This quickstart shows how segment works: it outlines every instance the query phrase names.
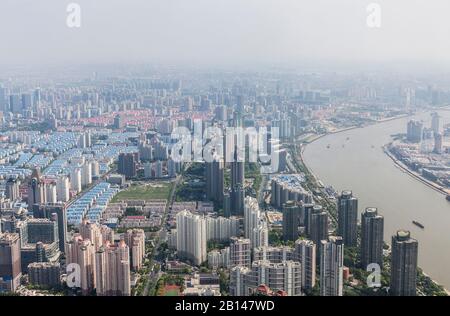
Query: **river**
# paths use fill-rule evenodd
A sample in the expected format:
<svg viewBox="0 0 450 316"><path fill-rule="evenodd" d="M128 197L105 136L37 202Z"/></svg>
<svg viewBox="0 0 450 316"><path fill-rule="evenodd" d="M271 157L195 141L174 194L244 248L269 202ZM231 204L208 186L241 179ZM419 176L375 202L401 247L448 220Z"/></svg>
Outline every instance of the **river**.
<svg viewBox="0 0 450 316"><path fill-rule="evenodd" d="M379 211L385 218L385 240L390 243L391 236L399 229L405 229L411 231L411 235L419 241L419 266L437 282L450 289L450 274L447 269L450 265L450 202L446 201L445 196L422 183L398 168L395 164L383 151L382 146L391 141L390 134L405 133L407 121L412 118L401 118L395 120L379 123L365 127L327 135L307 145L304 151L304 161L313 173L326 185L331 185L338 191L350 189L359 200L359 215L365 207L372 206L377 207ZM425 126L429 127L431 120L430 113L420 113L413 118L424 120ZM444 123L450 123L450 111L439 111ZM413 224L414 219L426 226L423 230Z"/></svg>

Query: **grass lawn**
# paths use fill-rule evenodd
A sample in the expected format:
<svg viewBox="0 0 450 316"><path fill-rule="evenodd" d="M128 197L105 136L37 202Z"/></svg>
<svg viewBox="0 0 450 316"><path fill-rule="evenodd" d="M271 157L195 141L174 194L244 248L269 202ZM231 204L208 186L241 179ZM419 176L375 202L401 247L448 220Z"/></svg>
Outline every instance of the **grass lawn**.
<svg viewBox="0 0 450 316"><path fill-rule="evenodd" d="M173 290L168 290L166 291L164 296L178 296L180 295L179 290L180 289L177 289Z"/></svg>
<svg viewBox="0 0 450 316"><path fill-rule="evenodd" d="M180 287L176 285L165 285L158 290L157 296L179 296L180 294Z"/></svg>
<svg viewBox="0 0 450 316"><path fill-rule="evenodd" d="M145 200L164 199L168 200L173 183L171 182L159 182L157 183L148 183L140 185L132 186L129 188L116 194L112 201L113 202L117 202L123 200Z"/></svg>

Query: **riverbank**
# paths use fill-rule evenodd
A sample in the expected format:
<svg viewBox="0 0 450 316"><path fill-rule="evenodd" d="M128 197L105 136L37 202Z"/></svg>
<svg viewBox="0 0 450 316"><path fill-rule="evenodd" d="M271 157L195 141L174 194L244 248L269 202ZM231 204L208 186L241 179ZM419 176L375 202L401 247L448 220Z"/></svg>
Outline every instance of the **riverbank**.
<svg viewBox="0 0 450 316"><path fill-rule="evenodd" d="M321 181L314 173L311 168L307 166L303 159L303 155L306 145L310 144L326 136L340 133L360 128L362 128L373 125L387 122L412 116L415 114L403 114L400 115L384 119L377 120L373 122L360 126L353 126L345 128L339 129L318 135L301 144L301 149L299 152L299 157L302 163L308 171L314 178L317 181Z"/></svg>
<svg viewBox="0 0 450 316"><path fill-rule="evenodd" d="M384 153L403 171L415 179L419 181L434 190L446 196L449 194L448 190L447 190L443 188L431 181L426 179L421 175L419 173L415 172L408 167L395 157L395 155L390 152L389 147L388 149L389 145L388 143L387 145L383 146Z"/></svg>
<svg viewBox="0 0 450 316"><path fill-rule="evenodd" d="M367 172L367 178L372 180L367 185L370 189L361 188L362 194L361 198L364 204L369 205L377 205L377 196L384 194L383 188L376 188L377 176L388 180L405 177L399 173L392 170L392 163L390 159L386 159L385 153L377 150L373 150L374 146L369 146L373 136L373 143L377 149L381 148L388 142L395 130L404 127L402 118L409 117L413 115L404 115L394 118L390 118L389 121L399 120L395 123L383 124L379 126L362 131L356 131L346 134L322 140L311 147L311 154L308 145L325 136L343 132L352 129L361 128L361 126L356 126L319 135L302 144L299 151L298 160L303 165L303 169L309 170L315 181L321 179L312 172L317 168L317 172L326 179L325 183L345 187L353 185L355 189L364 184L364 181L357 181L364 177L366 167L368 171L372 170L368 161L373 162L377 172ZM403 207L407 208L410 203L401 204L401 200L396 203L389 203L390 211L394 215L386 229L389 231L395 231L400 227L404 227L404 223L411 224L411 217L421 219L421 215L396 215L405 213L394 213ZM420 266L424 266L436 275L442 274L441 268L435 268L429 264L428 255L421 260ZM427 243L433 233L428 231L425 235L421 232L416 233L423 239L428 238L427 242L423 242L422 247L427 247L427 251L421 252L429 254L431 248ZM425 287L425 292L419 291L418 294L427 293L432 296L432 286L430 280L420 285L420 291ZM425 194L418 194L418 196L435 195L433 192L422 188L422 185L414 184L418 189L429 193ZM384 196L393 199L397 198L390 193L400 190L398 187L388 191ZM345 141L347 135L353 140L344 148L340 148L343 141ZM350 180L348 176L349 172L347 169L353 169L353 164L354 164L357 171ZM335 167L346 172L343 176L335 177L341 173L332 171ZM379 205L380 209L389 209L382 203L386 204L384 199ZM364 125L364 127L387 122L387 120ZM406 182L413 183L410 179L406 178L398 183ZM445 206L446 201L442 200L438 197L439 202ZM389 236L385 236L386 243L390 244ZM443 226L442 225L428 225L429 230L435 226ZM394 176L386 177L386 171ZM347 161L345 153L351 155ZM440 279L441 282L447 281L445 277ZM326 148L328 141L332 147ZM378 170L382 164L384 170ZM432 284L441 284L433 280ZM318 162L327 166L323 168ZM371 160L372 157L377 157L375 161ZM347 147L351 148L351 152L347 151ZM320 173L321 170L325 170L325 174ZM361 164L355 156L361 159ZM375 197L372 192L377 192ZM422 111L419 115L423 117ZM373 133L374 129L378 134ZM359 148L363 148L359 153ZM422 206L422 202L417 204ZM426 201L425 198L420 201ZM395 125L395 129L391 128ZM447 290L444 290L448 294Z"/></svg>
<svg viewBox="0 0 450 316"><path fill-rule="evenodd" d="M356 129L361 128L365 128L365 127L381 123L383 123L404 118L415 115L413 114L404 114L396 116L378 120L368 123L364 125L357 125L339 129L325 133L316 135L316 136L304 142L305 146L314 142L328 135L336 134Z"/></svg>

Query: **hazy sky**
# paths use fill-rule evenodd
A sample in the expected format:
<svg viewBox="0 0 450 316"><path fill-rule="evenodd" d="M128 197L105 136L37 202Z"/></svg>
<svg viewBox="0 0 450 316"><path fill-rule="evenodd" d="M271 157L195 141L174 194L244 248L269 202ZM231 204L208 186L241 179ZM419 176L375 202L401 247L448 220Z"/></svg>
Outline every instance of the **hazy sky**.
<svg viewBox="0 0 450 316"><path fill-rule="evenodd" d="M0 0L0 65L20 64L25 65L66 63L130 62L216 64L253 63L356 62L427 62L443 65L450 65L450 0L444 0L262 0L22 0ZM66 26L67 4L75 2L81 5L81 28L70 28ZM366 23L367 16L366 7L371 2L379 3L381 7L381 28L369 28Z"/></svg>

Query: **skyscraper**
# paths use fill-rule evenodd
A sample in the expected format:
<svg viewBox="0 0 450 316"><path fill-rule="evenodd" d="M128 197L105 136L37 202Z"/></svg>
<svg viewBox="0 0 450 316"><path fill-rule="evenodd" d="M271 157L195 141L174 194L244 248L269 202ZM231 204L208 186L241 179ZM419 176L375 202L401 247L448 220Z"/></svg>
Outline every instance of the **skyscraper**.
<svg viewBox="0 0 450 316"><path fill-rule="evenodd" d="M237 185L243 185L244 181L244 164L243 157L238 156L238 149L237 144L234 149L234 157L232 162L231 163L231 186L234 187Z"/></svg>
<svg viewBox="0 0 450 316"><path fill-rule="evenodd" d="M298 230L300 219L300 206L294 201L287 201L283 206L283 239L286 241L290 240L293 241L297 240L298 236Z"/></svg>
<svg viewBox="0 0 450 316"><path fill-rule="evenodd" d="M343 239L346 246L353 247L357 246L357 230L358 208L358 201L354 196L353 198L352 192L347 190L342 192L337 201L338 219L338 235L342 236Z"/></svg>
<svg viewBox="0 0 450 316"><path fill-rule="evenodd" d="M231 215L239 216L243 216L244 210L244 202L245 194L243 185L239 184L238 184L231 189L230 194L230 207Z"/></svg>
<svg viewBox="0 0 450 316"><path fill-rule="evenodd" d="M96 252L95 257L96 292L98 296L127 296L131 295L130 264L129 248L123 239L117 245L107 244L103 246Z"/></svg>
<svg viewBox="0 0 450 316"><path fill-rule="evenodd" d="M57 201L57 190L55 182L47 182L45 185L45 189L46 195L45 202L48 203L56 203Z"/></svg>
<svg viewBox="0 0 450 316"><path fill-rule="evenodd" d="M302 269L302 289L308 291L313 289L315 285L316 273L316 245L310 240L303 239L298 239L295 243L294 259L300 262Z"/></svg>
<svg viewBox="0 0 450 316"><path fill-rule="evenodd" d="M140 229L131 229L126 232L124 238L126 243L130 249L130 265L135 272L142 268L143 264L143 260L145 255L145 234L144 230Z"/></svg>
<svg viewBox="0 0 450 316"><path fill-rule="evenodd" d="M70 174L70 181L71 189L77 192L77 193L81 192L82 188L81 174L81 170L80 168L76 168L72 170Z"/></svg>
<svg viewBox="0 0 450 316"><path fill-rule="evenodd" d="M433 112L431 115L432 119L431 124L431 129L433 130L434 134L439 134L441 131L440 117L438 113L437 112Z"/></svg>
<svg viewBox="0 0 450 316"><path fill-rule="evenodd" d="M315 205L312 210L310 217L310 225L309 234L310 238L315 244L320 246L322 240L326 240L328 236L328 214L324 211L320 205ZM316 250L319 251L319 249Z"/></svg>
<svg viewBox="0 0 450 316"><path fill-rule="evenodd" d="M123 119L122 118L120 114L117 114L114 119L114 122L113 127L116 129L122 129L124 125Z"/></svg>
<svg viewBox="0 0 450 316"><path fill-rule="evenodd" d="M392 238L391 247L392 247L391 264L391 269L390 292L392 295L399 296L416 296L416 291L417 263L418 261L418 241L410 237L410 231L399 230Z"/></svg>
<svg viewBox="0 0 450 316"><path fill-rule="evenodd" d="M384 217L378 214L377 208L372 207L367 207L361 216L361 260L362 268L365 269L369 264L374 263L378 264L382 269L383 265L383 245L384 223Z"/></svg>
<svg viewBox="0 0 450 316"><path fill-rule="evenodd" d="M253 231L258 225L260 217L260 211L259 207L258 202L255 198L249 196L245 198L244 221L244 234L245 238L250 238Z"/></svg>
<svg viewBox="0 0 450 316"><path fill-rule="evenodd" d="M180 212L176 215L177 229L177 253L180 258L184 258L190 260L196 265L200 265L207 260L207 245L206 220L201 215L195 215L188 211L185 210Z"/></svg>
<svg viewBox="0 0 450 316"><path fill-rule="evenodd" d="M69 201L70 197L70 193L69 191L70 187L69 178L63 175L58 177L56 183L57 197L57 201L60 202L65 202Z"/></svg>
<svg viewBox="0 0 450 316"><path fill-rule="evenodd" d="M65 244L67 240L67 212L66 207L64 203L58 203L54 204L49 204L33 205L33 216L36 218L44 218L51 219L53 216L53 214L56 214L58 230L59 244L59 248L61 252L65 252Z"/></svg>
<svg viewBox="0 0 450 316"><path fill-rule="evenodd" d="M80 267L80 284L81 290L83 295L89 295L93 289L95 289L95 272L96 267L95 260L95 248L92 242L88 239L84 240L80 234L75 234L72 238L67 244L66 263L68 264L73 263L77 263Z"/></svg>
<svg viewBox="0 0 450 316"><path fill-rule="evenodd" d="M30 93L25 93L21 95L22 107L22 109L31 110L32 110L33 104L33 95Z"/></svg>
<svg viewBox="0 0 450 316"><path fill-rule="evenodd" d="M231 191L229 190L225 190L224 195L223 202L223 206L224 216L226 217L230 217L231 215L231 206L232 208L231 201Z"/></svg>
<svg viewBox="0 0 450 316"><path fill-rule="evenodd" d="M243 156L244 142L244 136L239 128L241 127L240 122L235 122L237 130L232 133L227 134L225 138L226 145L225 146L225 159L231 159L231 191L230 195L232 208L231 209L233 215L237 215L242 216L244 212L244 198L245 162L245 157ZM230 147L232 148L231 157L227 156L228 155L227 151Z"/></svg>
<svg viewBox="0 0 450 316"><path fill-rule="evenodd" d="M9 291L14 292L20 284L21 272L20 238L18 233L5 233L0 236L0 292L5 291Z"/></svg>
<svg viewBox="0 0 450 316"><path fill-rule="evenodd" d="M125 175L126 179L132 178L136 176L136 171L138 160L138 153L122 153L119 155L118 168L118 173Z"/></svg>
<svg viewBox="0 0 450 316"><path fill-rule="evenodd" d="M35 262L57 262L61 255L58 230L58 224L56 215L51 218L29 218L26 220L18 223L16 231L20 234L21 246L21 268L23 273L27 272L29 264Z"/></svg>
<svg viewBox="0 0 450 316"><path fill-rule="evenodd" d="M39 111L41 104L41 92L40 88L38 88L34 90L33 95L33 103L36 113Z"/></svg>
<svg viewBox="0 0 450 316"><path fill-rule="evenodd" d="M331 236L326 240L322 240L320 250L320 296L343 296L343 269L344 247L344 243L342 237L338 236Z"/></svg>
<svg viewBox="0 0 450 316"><path fill-rule="evenodd" d="M245 296L249 295L248 286L248 281L250 277L251 272L250 268L242 266L235 266L230 269L230 295L235 296Z"/></svg>
<svg viewBox="0 0 450 316"><path fill-rule="evenodd" d="M84 187L85 187L91 184L92 182L92 167L90 163L86 161L85 162L81 169L81 186Z"/></svg>
<svg viewBox="0 0 450 316"><path fill-rule="evenodd" d="M297 296L301 295L301 288L302 284L301 277L302 276L301 272L302 268L300 263L295 261L287 260L278 263L274 263L266 260L261 260L257 261L254 261L251 266L251 272L244 280L244 288L249 288L253 294L260 285L265 285L274 291L284 291L289 296Z"/></svg>
<svg viewBox="0 0 450 316"><path fill-rule="evenodd" d="M407 140L410 142L416 143L420 143L422 141L423 133L423 126L422 122L414 120L410 120L407 124Z"/></svg>
<svg viewBox="0 0 450 316"><path fill-rule="evenodd" d="M8 112L7 106L7 102L6 97L7 93L6 88L0 85L0 111Z"/></svg>
<svg viewBox="0 0 450 316"><path fill-rule="evenodd" d="M233 268L233 266L239 266L250 267L251 263L251 243L250 239L239 238L237 237L232 237L230 245L230 264Z"/></svg>
<svg viewBox="0 0 450 316"><path fill-rule="evenodd" d="M213 156L213 161L209 162L206 162L206 193L208 199L220 202L223 201L224 181L224 165L223 160L218 157L218 155Z"/></svg>
<svg viewBox="0 0 450 316"><path fill-rule="evenodd" d="M22 113L22 104L20 96L21 95L15 94L11 95L10 96L10 111L13 113L18 113L16 114Z"/></svg>
<svg viewBox="0 0 450 316"><path fill-rule="evenodd" d="M443 139L443 135L440 133L435 133L434 136L434 147L433 152L437 154L441 154L442 153Z"/></svg>
<svg viewBox="0 0 450 316"><path fill-rule="evenodd" d="M259 247L264 247L269 245L268 237L269 235L269 229L267 223L264 219L260 218L257 227L254 228L250 237L252 249Z"/></svg>
<svg viewBox="0 0 450 316"><path fill-rule="evenodd" d="M39 171L38 169L34 169L30 180L28 184L28 207L31 211L34 204L38 204L45 203L46 200L45 185L41 180L41 176Z"/></svg>
<svg viewBox="0 0 450 316"><path fill-rule="evenodd" d="M35 262L28 265L28 275L30 284L35 285L49 287L55 287L61 285L61 277L60 279L61 272L61 268L58 262Z"/></svg>
<svg viewBox="0 0 450 316"><path fill-rule="evenodd" d="M19 198L20 193L19 190L19 181L16 179L11 178L6 182L5 189L5 196L11 200L12 201L14 201Z"/></svg>
<svg viewBox="0 0 450 316"><path fill-rule="evenodd" d="M310 228L311 216L314 206L314 204L310 203L306 204L303 204L302 216L301 221L305 228L305 232L309 237L310 235Z"/></svg>

